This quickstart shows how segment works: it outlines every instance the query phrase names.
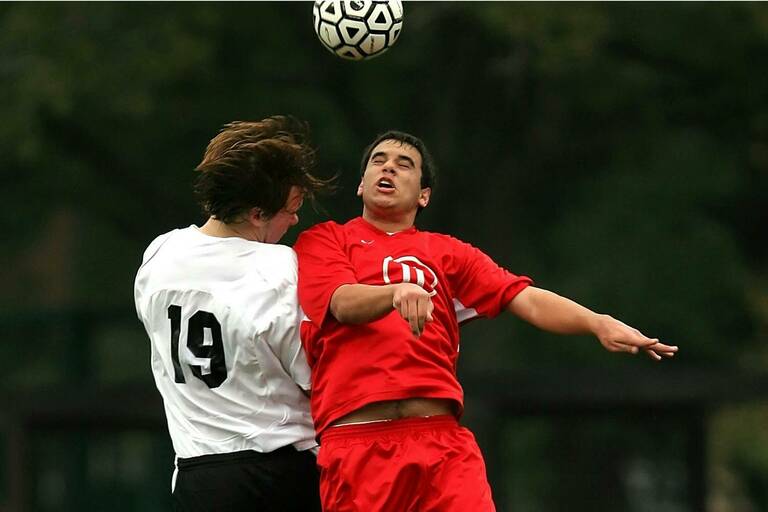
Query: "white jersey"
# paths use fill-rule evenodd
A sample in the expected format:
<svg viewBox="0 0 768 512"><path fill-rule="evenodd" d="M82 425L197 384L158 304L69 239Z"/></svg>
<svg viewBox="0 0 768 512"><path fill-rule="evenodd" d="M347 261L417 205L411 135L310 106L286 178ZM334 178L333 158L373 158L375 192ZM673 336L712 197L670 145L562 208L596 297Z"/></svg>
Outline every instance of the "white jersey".
<svg viewBox="0 0 768 512"><path fill-rule="evenodd" d="M290 444L302 450L316 446L308 398L300 391L310 387L310 375L299 337L300 310L297 295L297 263L295 253L289 247L234 238L211 237L191 226L158 236L146 249L135 283L135 301L138 315L151 339L151 363L156 385L162 396L170 434L177 456L182 458L244 450L268 452Z"/></svg>

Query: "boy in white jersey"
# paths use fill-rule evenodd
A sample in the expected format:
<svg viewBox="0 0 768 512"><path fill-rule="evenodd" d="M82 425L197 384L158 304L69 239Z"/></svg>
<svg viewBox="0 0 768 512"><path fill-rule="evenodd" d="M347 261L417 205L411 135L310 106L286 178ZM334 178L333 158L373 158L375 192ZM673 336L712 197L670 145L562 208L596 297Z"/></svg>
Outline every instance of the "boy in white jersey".
<svg viewBox="0 0 768 512"><path fill-rule="evenodd" d="M208 145L195 184L195 192L208 220L204 225L174 230L155 239L146 250L135 283L135 301L138 315L151 339L151 363L156 384L163 398L169 430L177 457L172 483L175 510L226 511L253 510L307 511L319 510L318 477L312 448L316 446L307 395L311 380L297 330L301 315L297 300L297 270L295 253L287 246L275 245L289 228L297 223L302 200L330 187L330 183L312 175L313 151L305 139L305 124L278 115L258 122L234 122L227 125Z"/></svg>

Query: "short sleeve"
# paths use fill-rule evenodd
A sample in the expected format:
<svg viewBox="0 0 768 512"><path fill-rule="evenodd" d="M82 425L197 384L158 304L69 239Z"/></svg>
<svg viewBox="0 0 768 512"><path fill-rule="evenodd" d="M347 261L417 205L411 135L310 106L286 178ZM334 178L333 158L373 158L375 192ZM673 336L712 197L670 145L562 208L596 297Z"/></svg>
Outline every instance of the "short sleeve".
<svg viewBox="0 0 768 512"><path fill-rule="evenodd" d="M512 300L519 293L533 282L531 278L514 274L495 263L490 257L478 249L469 244L450 238L453 248L450 252L452 260L450 265L451 273L450 277L454 294L454 299L460 302L456 306L473 310L477 314L467 317L480 316L492 318L498 315Z"/></svg>
<svg viewBox="0 0 768 512"><path fill-rule="evenodd" d="M344 249L344 235L340 226L332 221L314 226L300 235L294 247L298 257L299 280L298 285L299 302L307 317L319 328L325 320L333 294L338 287L345 284L356 284L357 280L353 267Z"/></svg>

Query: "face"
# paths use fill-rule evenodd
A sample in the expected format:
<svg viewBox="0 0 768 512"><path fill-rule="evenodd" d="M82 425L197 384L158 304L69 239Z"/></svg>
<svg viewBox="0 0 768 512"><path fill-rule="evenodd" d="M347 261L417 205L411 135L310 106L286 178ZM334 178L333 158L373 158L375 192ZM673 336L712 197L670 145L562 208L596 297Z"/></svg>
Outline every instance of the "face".
<svg viewBox="0 0 768 512"><path fill-rule="evenodd" d="M263 241L267 243L276 243L280 240L290 227L296 225L299 219L298 212L303 203L304 194L303 190L296 186L293 186L290 191L285 206L271 218L264 222L264 237Z"/></svg>
<svg viewBox="0 0 768 512"><path fill-rule="evenodd" d="M380 215L390 213L415 213L419 207L427 207L431 190L427 188L421 189L422 165L421 155L417 149L410 145L396 140L385 140L378 144L372 151L360 184L357 194L362 197L365 208Z"/></svg>

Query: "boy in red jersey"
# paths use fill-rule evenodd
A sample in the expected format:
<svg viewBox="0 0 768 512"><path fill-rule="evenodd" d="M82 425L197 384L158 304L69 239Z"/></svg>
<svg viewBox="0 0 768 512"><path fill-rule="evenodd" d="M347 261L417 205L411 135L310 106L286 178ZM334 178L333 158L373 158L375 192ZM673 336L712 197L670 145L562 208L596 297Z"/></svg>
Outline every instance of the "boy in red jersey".
<svg viewBox="0 0 768 512"><path fill-rule="evenodd" d="M312 412L321 445L318 461L321 471L321 496L324 511L397 512L409 511L476 512L495 511L481 454L472 434L456 422L463 409L463 392L456 376L460 323L478 316L493 317L505 310L544 330L564 334L593 334L608 351L637 353L641 349L657 360L673 356L677 349L650 338L610 316L598 314L566 298L533 286L530 278L509 273L476 248L449 236L420 231L414 225L417 212L429 204L434 174L433 160L420 138L392 130L378 137L365 151L362 163L362 179L357 192L363 202L363 215L342 225L328 221L303 232L294 247L299 259L299 299L309 321L302 322L302 339L312 371Z"/></svg>

